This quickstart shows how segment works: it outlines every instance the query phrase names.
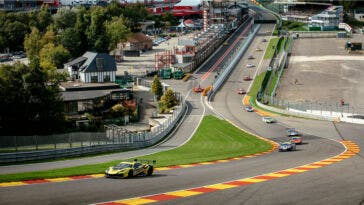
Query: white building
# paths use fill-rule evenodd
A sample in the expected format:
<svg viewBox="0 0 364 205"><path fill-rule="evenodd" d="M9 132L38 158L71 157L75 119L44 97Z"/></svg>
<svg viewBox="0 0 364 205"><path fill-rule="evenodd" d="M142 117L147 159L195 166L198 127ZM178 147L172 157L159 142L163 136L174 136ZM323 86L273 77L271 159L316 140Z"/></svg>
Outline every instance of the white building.
<svg viewBox="0 0 364 205"><path fill-rule="evenodd" d="M358 9L354 10L354 18L359 21L364 22L364 9Z"/></svg>
<svg viewBox="0 0 364 205"><path fill-rule="evenodd" d="M83 56L77 58L72 61L65 64L65 67L69 73L72 79L77 80L78 78L81 82L90 83L115 82L116 71L117 69L115 61L113 57L106 53L86 52Z"/></svg>
<svg viewBox="0 0 364 205"><path fill-rule="evenodd" d="M60 4L63 6L70 6L87 5L97 5L101 2L104 2L104 0L60 0Z"/></svg>
<svg viewBox="0 0 364 205"><path fill-rule="evenodd" d="M339 24L343 22L343 6L332 6L320 13L311 17L310 16L309 28L316 28L324 31L327 30L334 30L338 28Z"/></svg>

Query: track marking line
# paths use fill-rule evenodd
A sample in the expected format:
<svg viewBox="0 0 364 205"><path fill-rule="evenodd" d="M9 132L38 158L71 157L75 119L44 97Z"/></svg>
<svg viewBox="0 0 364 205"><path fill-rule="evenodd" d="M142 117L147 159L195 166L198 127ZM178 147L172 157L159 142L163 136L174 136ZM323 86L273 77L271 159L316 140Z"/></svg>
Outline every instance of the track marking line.
<svg viewBox="0 0 364 205"><path fill-rule="evenodd" d="M148 199L142 198L136 198L132 199L119 201L114 201L119 204L135 205L145 204L150 203L157 202L157 200Z"/></svg>
<svg viewBox="0 0 364 205"><path fill-rule="evenodd" d="M168 192L165 194L171 195L183 197L191 196L201 194L204 192L200 192L185 190L181 190L183 191Z"/></svg>

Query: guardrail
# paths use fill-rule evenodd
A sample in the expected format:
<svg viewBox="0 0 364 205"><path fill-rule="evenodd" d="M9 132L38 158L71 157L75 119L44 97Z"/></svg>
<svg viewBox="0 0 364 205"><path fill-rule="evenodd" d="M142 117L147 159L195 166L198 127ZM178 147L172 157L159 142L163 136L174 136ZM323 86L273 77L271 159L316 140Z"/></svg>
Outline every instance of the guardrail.
<svg viewBox="0 0 364 205"><path fill-rule="evenodd" d="M26 152L2 153L0 155L0 163L22 162L49 159L54 159L67 157L84 156L82 155L122 150L138 149L148 147L153 145L164 139L177 125L187 108L186 102L181 97L181 102L173 114L169 117L167 121L159 126L154 132L136 133L122 133L124 134L115 139L114 138L110 139L110 143L99 145L99 144L88 146L83 146L74 148L60 149Z"/></svg>

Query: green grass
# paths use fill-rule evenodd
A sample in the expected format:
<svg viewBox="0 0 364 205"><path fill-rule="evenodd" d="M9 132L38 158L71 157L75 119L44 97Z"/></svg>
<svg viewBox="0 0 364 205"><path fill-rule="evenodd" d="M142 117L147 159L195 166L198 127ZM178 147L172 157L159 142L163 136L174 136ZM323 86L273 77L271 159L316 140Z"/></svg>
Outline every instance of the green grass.
<svg viewBox="0 0 364 205"><path fill-rule="evenodd" d="M278 72L274 72L270 85L269 85L267 94L270 95L271 95L276 84L278 80L278 74L279 74Z"/></svg>
<svg viewBox="0 0 364 205"><path fill-rule="evenodd" d="M255 79L252 86L250 91L249 94L252 97L250 98L254 98L254 101L255 103L255 99L258 93L264 78L266 74L266 71L265 71L261 73L255 78Z"/></svg>
<svg viewBox="0 0 364 205"><path fill-rule="evenodd" d="M291 31L307 31L308 29L307 30L307 25L304 23L289 21L282 21L282 25L280 29L282 30Z"/></svg>
<svg viewBox="0 0 364 205"><path fill-rule="evenodd" d="M279 41L279 38L274 38L270 39L266 52L264 56L264 59L269 59L273 58L274 53L276 49L277 45Z"/></svg>
<svg viewBox="0 0 364 205"><path fill-rule="evenodd" d="M221 120L212 116L205 116L197 131L191 140L184 145L178 148L150 155L139 157L141 159L150 159L157 160L157 167L202 162L228 158L252 154L269 150L272 145L240 130L224 120ZM33 179L52 178L101 173L108 167L121 161L117 160L112 162L59 169L45 171L21 173L14 174L0 175L0 182L15 181L28 180Z"/></svg>

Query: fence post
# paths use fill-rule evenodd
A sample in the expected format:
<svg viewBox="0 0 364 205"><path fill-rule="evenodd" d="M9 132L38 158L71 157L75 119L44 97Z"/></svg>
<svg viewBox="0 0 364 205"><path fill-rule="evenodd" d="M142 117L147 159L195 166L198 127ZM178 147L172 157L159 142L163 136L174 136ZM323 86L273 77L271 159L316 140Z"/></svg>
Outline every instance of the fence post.
<svg viewBox="0 0 364 205"><path fill-rule="evenodd" d="M18 151L17 140L17 136L15 136L14 139L15 151L17 152Z"/></svg>
<svg viewBox="0 0 364 205"><path fill-rule="evenodd" d="M38 146L37 135L34 135L35 144L36 146L36 150L38 150Z"/></svg>
<svg viewBox="0 0 364 205"><path fill-rule="evenodd" d="M55 138L53 134L52 138L54 141L54 149L57 149L57 145L55 144L57 144L57 140Z"/></svg>
<svg viewBox="0 0 364 205"><path fill-rule="evenodd" d="M68 139L70 148L72 148L72 143L71 136L72 135L68 134Z"/></svg>

